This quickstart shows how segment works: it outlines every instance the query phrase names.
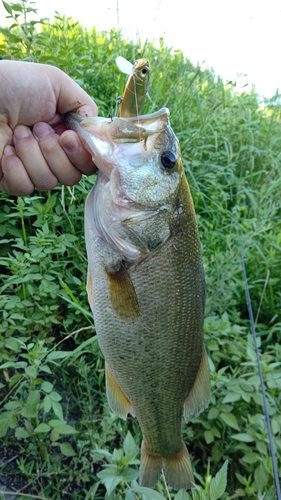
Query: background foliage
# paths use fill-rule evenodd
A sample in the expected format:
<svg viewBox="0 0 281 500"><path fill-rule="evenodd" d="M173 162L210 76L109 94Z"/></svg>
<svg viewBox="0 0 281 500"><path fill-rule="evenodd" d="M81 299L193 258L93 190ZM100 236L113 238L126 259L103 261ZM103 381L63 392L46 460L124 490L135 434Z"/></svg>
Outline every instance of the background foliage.
<svg viewBox="0 0 281 500"><path fill-rule="evenodd" d="M58 66L78 82L98 103L100 115L109 116L114 114L117 96L122 93L126 79L115 66L115 56L121 55L130 60L145 56L151 63L151 82L144 112L170 107L172 125L181 143L187 176L192 190L201 238L207 279L208 299L205 327L207 348L211 359L212 383L212 399L209 408L187 426L183 426L184 437L192 456L198 486L192 492L192 499L244 498L272 500L275 495L255 354L249 330L239 245L243 247L255 317L276 450L281 471L281 277L280 273L281 227L280 191L281 187L281 131L279 94L262 103L253 89L237 94L234 82L225 83L210 71L202 71L185 59L180 51L172 52L161 39L158 49L151 43L134 43L124 40L121 32L100 33L94 28L87 31L71 19L57 15L52 25L45 19L30 20L30 13L37 10L26 0L14 4L5 4L7 13L14 21L11 29L0 28L0 53L4 58L40 62ZM17 498L72 499L166 499L187 500L191 497L183 490L177 494L167 488L162 478L155 491L140 488L137 483L140 432L136 421L121 422L110 412L105 398L103 361L97 343L85 292L86 266L83 220L84 200L94 181L94 176L83 180L75 188L57 187L50 193L35 192L31 197L17 198L0 193L0 280L0 489L4 499L4 490L19 491ZM227 460L228 464L228 484L225 493Z"/></svg>

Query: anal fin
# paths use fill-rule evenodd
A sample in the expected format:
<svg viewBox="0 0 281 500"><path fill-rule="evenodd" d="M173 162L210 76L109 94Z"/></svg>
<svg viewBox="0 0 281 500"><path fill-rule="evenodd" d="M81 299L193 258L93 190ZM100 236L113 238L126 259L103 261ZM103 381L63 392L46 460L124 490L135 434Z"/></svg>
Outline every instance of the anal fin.
<svg viewBox="0 0 281 500"><path fill-rule="evenodd" d="M107 398L110 406L113 412L119 417L126 420L128 412L133 416L135 416L131 405L128 399L124 394L122 390L114 378L109 369L107 364L105 364L106 388Z"/></svg>
<svg viewBox="0 0 281 500"><path fill-rule="evenodd" d="M205 347L203 347L202 357L196 379L193 386L184 403L184 417L186 422L191 415L195 416L199 414L208 406L210 399L211 394L210 389L210 373L207 353L206 352Z"/></svg>

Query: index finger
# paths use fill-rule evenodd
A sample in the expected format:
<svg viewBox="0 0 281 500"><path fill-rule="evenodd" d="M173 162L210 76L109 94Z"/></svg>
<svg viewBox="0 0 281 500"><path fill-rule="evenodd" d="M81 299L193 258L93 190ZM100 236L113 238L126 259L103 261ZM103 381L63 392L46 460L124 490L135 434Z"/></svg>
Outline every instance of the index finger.
<svg viewBox="0 0 281 500"><path fill-rule="evenodd" d="M3 151L6 145L11 145L12 143L12 131L10 127L5 123L1 123L0 121L0 160L1 160L3 153Z"/></svg>

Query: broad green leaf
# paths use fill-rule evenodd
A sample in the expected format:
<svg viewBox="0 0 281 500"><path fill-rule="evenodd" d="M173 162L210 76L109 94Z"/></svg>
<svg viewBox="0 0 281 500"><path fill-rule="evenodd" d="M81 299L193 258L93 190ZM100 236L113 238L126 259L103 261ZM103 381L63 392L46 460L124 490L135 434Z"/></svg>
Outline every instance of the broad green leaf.
<svg viewBox="0 0 281 500"><path fill-rule="evenodd" d="M238 480L242 485L246 486L248 481L247 478L236 472L235 474Z"/></svg>
<svg viewBox="0 0 281 500"><path fill-rule="evenodd" d="M103 480L104 478L111 477L117 477L118 475L118 468L116 464L111 464L109 465L105 465L103 469L99 472L97 474L98 477Z"/></svg>
<svg viewBox="0 0 281 500"><path fill-rule="evenodd" d="M112 453L111 453L107 450L99 449L95 449L94 452L103 456L104 457L106 457L110 460L108 461L112 461Z"/></svg>
<svg viewBox="0 0 281 500"><path fill-rule="evenodd" d="M35 433L46 433L50 431L51 429L51 427L45 423L42 423L38 425L34 430Z"/></svg>
<svg viewBox="0 0 281 500"><path fill-rule="evenodd" d="M138 494L142 494L145 495L148 500L166 500L165 497L156 491L146 487L139 486L139 487L132 488L132 492L133 491Z"/></svg>
<svg viewBox="0 0 281 500"><path fill-rule="evenodd" d="M107 490L108 495L110 495L118 484L122 481L126 481L126 477L122 475L121 474L117 465L115 464L110 464L112 465L105 466L103 470L96 474L101 479Z"/></svg>
<svg viewBox="0 0 281 500"><path fill-rule="evenodd" d="M247 348L246 347L247 354L249 358L252 362L256 362L256 354L254 349L253 340L249 333L248 337Z"/></svg>
<svg viewBox="0 0 281 500"><path fill-rule="evenodd" d="M268 448L265 442L263 441L257 441L256 444L257 450L261 453L266 456L268 455Z"/></svg>
<svg viewBox="0 0 281 500"><path fill-rule="evenodd" d="M112 455L113 459L116 463L120 462L123 458L123 450L121 449L114 448Z"/></svg>
<svg viewBox="0 0 281 500"><path fill-rule="evenodd" d="M230 393L228 393L224 398L222 402L224 404L228 403L232 403L238 401L240 399L241 395L233 392Z"/></svg>
<svg viewBox="0 0 281 500"><path fill-rule="evenodd" d="M6 10L11 16L13 15L13 11L11 7L8 3L3 0L2 1L3 5Z"/></svg>
<svg viewBox="0 0 281 500"><path fill-rule="evenodd" d="M137 447L133 438L132 434L128 431L124 441L124 446L123 444L124 451L126 456L135 456L138 452L138 447Z"/></svg>
<svg viewBox="0 0 281 500"><path fill-rule="evenodd" d="M210 430L215 437L220 438L221 436L221 434L217 427L213 426Z"/></svg>
<svg viewBox="0 0 281 500"><path fill-rule="evenodd" d="M30 391L26 403L23 408L21 412L22 416L26 418L34 418L36 417L38 413L38 409L40 401L40 391L36 390L34 391Z"/></svg>
<svg viewBox="0 0 281 500"><path fill-rule="evenodd" d="M64 443L58 443L62 454L69 457L77 455L73 448L71 444L67 442L62 442Z"/></svg>
<svg viewBox="0 0 281 500"><path fill-rule="evenodd" d="M53 428L50 435L50 439L52 443L57 442L60 437L60 434L56 431L55 427L54 430Z"/></svg>
<svg viewBox="0 0 281 500"><path fill-rule="evenodd" d="M53 385L53 384L47 381L45 381L41 384L41 388L45 393L49 394L52 391L54 386Z"/></svg>
<svg viewBox="0 0 281 500"><path fill-rule="evenodd" d="M18 438L20 438L25 439L30 437L30 435L27 430L21 427L18 427L15 432L15 436Z"/></svg>
<svg viewBox="0 0 281 500"><path fill-rule="evenodd" d="M267 484L269 479L269 474L262 463L257 467L254 474L255 480L255 481L260 491L263 491Z"/></svg>
<svg viewBox="0 0 281 500"><path fill-rule="evenodd" d="M112 477L114 476L108 476L110 477L106 477L103 479L103 483L105 486L108 494L110 495L114 490L119 483L122 482L122 476L118 476Z"/></svg>
<svg viewBox="0 0 281 500"><path fill-rule="evenodd" d="M245 454L242 459L243 461L249 464L251 464L255 463L260 460L260 456L256 453L252 452L248 452L250 453Z"/></svg>
<svg viewBox="0 0 281 500"><path fill-rule="evenodd" d="M55 427L56 432L62 435L68 435L77 434L78 432L75 428L67 424L63 424L62 422L62 424Z"/></svg>
<svg viewBox="0 0 281 500"><path fill-rule="evenodd" d="M275 418L273 418L271 422L272 428L273 435L274 434L278 434L278 433L280 430L281 426L279 421Z"/></svg>
<svg viewBox="0 0 281 500"><path fill-rule="evenodd" d="M61 421L64 421L62 405L58 402L56 401L52 401L52 407L55 414Z"/></svg>
<svg viewBox="0 0 281 500"><path fill-rule="evenodd" d="M62 423L63 423L67 424L66 423L65 421L62 421L58 419L52 419L47 423L49 424L51 428L55 428L62 425Z"/></svg>
<svg viewBox="0 0 281 500"><path fill-rule="evenodd" d="M20 408L22 406L22 402L20 401L11 401L7 403L6 403L4 407L6 408L4 409L10 410L14 410Z"/></svg>
<svg viewBox="0 0 281 500"><path fill-rule="evenodd" d="M104 500L123 500L123 496L121 496L121 494L117 491L113 490L110 494L106 491L105 495Z"/></svg>
<svg viewBox="0 0 281 500"><path fill-rule="evenodd" d="M1 437L5 436L9 427L14 428L17 422L17 420L13 411L5 411L1 413L0 414L0 437Z"/></svg>
<svg viewBox="0 0 281 500"><path fill-rule="evenodd" d="M133 492L131 491L133 490L127 490L125 493L125 500L136 500L136 498Z"/></svg>
<svg viewBox="0 0 281 500"><path fill-rule="evenodd" d="M12 350L13 351L17 352L19 350L20 346L21 345L25 345L21 342L20 342L16 339L12 337L9 337L5 342L5 347Z"/></svg>
<svg viewBox="0 0 281 500"><path fill-rule="evenodd" d="M71 356L72 352L70 351L51 351L47 356L47 360L55 361L55 360L67 358L67 357Z"/></svg>
<svg viewBox="0 0 281 500"><path fill-rule="evenodd" d="M216 419L219 415L219 410L216 408L211 408L209 412L208 413L208 419L213 420L211 419Z"/></svg>
<svg viewBox="0 0 281 500"><path fill-rule="evenodd" d="M252 394L244 392L241 392L241 396L244 401L248 403L251 401Z"/></svg>
<svg viewBox="0 0 281 500"><path fill-rule="evenodd" d="M27 376L34 379L37 378L38 373L38 369L34 366L28 366L25 368L25 372Z"/></svg>
<svg viewBox="0 0 281 500"><path fill-rule="evenodd" d="M240 433L238 434L233 434L232 437L233 438L239 441L246 442L253 442L254 440L254 438L252 436L247 433Z"/></svg>
<svg viewBox="0 0 281 500"><path fill-rule="evenodd" d="M139 472L131 467L126 467L124 471L122 473L123 481L125 481L129 483L135 479L139 476Z"/></svg>
<svg viewBox="0 0 281 500"><path fill-rule="evenodd" d="M49 374L53 373L51 371L51 370L48 365L42 364L40 366L40 371L42 371Z"/></svg>
<svg viewBox="0 0 281 500"><path fill-rule="evenodd" d="M33 434L34 428L30 420L25 419L25 427L27 431L31 436L32 432Z"/></svg>
<svg viewBox="0 0 281 500"><path fill-rule="evenodd" d="M50 393L49 396L50 397L52 401L56 401L57 402L61 401L62 397L56 392L54 391Z"/></svg>
<svg viewBox="0 0 281 500"><path fill-rule="evenodd" d="M204 431L204 437L207 444L209 444L213 442L214 440L214 435L211 431L207 430L208 431Z"/></svg>
<svg viewBox="0 0 281 500"><path fill-rule="evenodd" d="M17 369L18 368L25 368L27 366L27 362L21 361L23 362L7 362L1 365L0 364L0 369L13 368Z"/></svg>
<svg viewBox="0 0 281 500"><path fill-rule="evenodd" d="M203 491L201 487L195 486L192 491L192 500L209 500L209 496Z"/></svg>
<svg viewBox="0 0 281 500"><path fill-rule="evenodd" d="M236 430L239 430L239 426L236 418L235 415L229 412L222 412L220 415L221 419L228 425Z"/></svg>
<svg viewBox="0 0 281 500"><path fill-rule="evenodd" d="M13 3L11 4L14 11L17 12L21 12L22 14L23 10L23 6L21 4L17 3ZM27 7L27 11L29 10Z"/></svg>
<svg viewBox="0 0 281 500"><path fill-rule="evenodd" d="M174 500L190 500L190 497L188 493L183 489L179 490L174 498Z"/></svg>
<svg viewBox="0 0 281 500"><path fill-rule="evenodd" d="M210 500L216 500L220 498L222 496L226 489L227 483L227 471L228 461L225 461L222 467L211 481L210 486L209 494L210 496Z"/></svg>
<svg viewBox="0 0 281 500"><path fill-rule="evenodd" d="M40 391L38 390L32 390L34 391L30 391L26 402L27 407L31 409L36 408L40 401Z"/></svg>
<svg viewBox="0 0 281 500"><path fill-rule="evenodd" d="M43 406L45 413L48 413L52 407L52 402L49 396L50 395L46 395L43 401Z"/></svg>

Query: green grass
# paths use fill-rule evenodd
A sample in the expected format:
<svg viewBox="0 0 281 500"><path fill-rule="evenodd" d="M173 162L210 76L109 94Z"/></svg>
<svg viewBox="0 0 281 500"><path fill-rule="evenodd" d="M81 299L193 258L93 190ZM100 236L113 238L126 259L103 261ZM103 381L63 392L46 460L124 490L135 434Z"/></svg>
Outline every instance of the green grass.
<svg viewBox="0 0 281 500"><path fill-rule="evenodd" d="M281 238L281 149L280 96L261 104L254 91L237 94L233 84L226 85L213 72L194 67L179 51L174 53L162 42L158 50L148 41L145 46L123 40L120 32L99 33L94 29L87 31L70 19L58 16L53 24L28 22L18 17L12 30L1 29L0 54L6 58L37 61L57 65L77 81L98 103L101 115L108 116L114 113L116 97L122 93L126 79L115 66L115 56L121 55L130 60L145 55L151 62L151 82L144 112L152 112L164 106L170 107L172 125L180 141L186 172L194 200L203 250L208 296L205 327L207 349L211 359L212 377L212 401L207 410L183 429L185 440L191 453L199 489L193 491L193 498L255 498L274 499L274 486L255 355L249 329L239 246L243 246L259 343L278 461L281 470L281 347L281 285L280 262ZM111 414L105 396L104 367L86 297L86 256L83 229L84 200L95 179L86 177L74 188L57 187L50 193L36 193L22 199L0 193L0 271L1 275L0 290L0 449L4 457L0 462L0 477L8 484L17 476L17 488L30 498L90 500L106 498L110 500L145 498L135 481L141 435L134 418L125 423ZM173 498L186 500L189 495L170 493L161 479L152 498ZM228 459L228 488L224 494L225 468L216 493L214 477ZM29 8L28 2L22 0L17 7L7 6L13 16Z"/></svg>

